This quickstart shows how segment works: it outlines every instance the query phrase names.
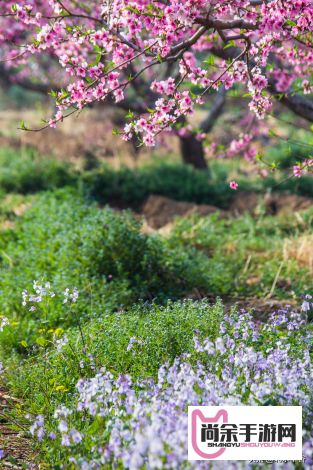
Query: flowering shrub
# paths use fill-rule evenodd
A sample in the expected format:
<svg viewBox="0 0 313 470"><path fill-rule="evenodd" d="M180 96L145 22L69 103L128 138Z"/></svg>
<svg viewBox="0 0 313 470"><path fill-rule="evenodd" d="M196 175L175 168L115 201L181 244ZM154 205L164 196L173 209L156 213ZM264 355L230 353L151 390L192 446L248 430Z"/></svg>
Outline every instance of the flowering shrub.
<svg viewBox="0 0 313 470"><path fill-rule="evenodd" d="M307 326L305 313L298 313L285 309L273 314L266 324L257 323L249 313L233 311L221 321L218 330L209 337L201 337L200 332L194 336L194 347L173 362L162 365L159 369L157 379L132 377L124 374L116 375L113 371L100 367L96 372L78 381L76 389L67 406L62 405L55 409L54 417L46 422L40 414L31 429L32 433L45 441L46 445L59 448L63 466L74 464L76 469L109 468L113 465L131 469L153 468L157 469L196 468L208 468L204 462L187 462L187 405L303 405L305 434L304 443L305 468L312 468L313 437L310 433L313 420L313 405L311 392L313 384L313 364L310 354L313 344L312 330ZM247 468L246 464L236 463L233 468ZM143 354L141 347L139 352L134 349L133 354Z"/></svg>
<svg viewBox="0 0 313 470"><path fill-rule="evenodd" d="M261 118L271 106L271 101L264 93L272 80L276 80L275 91L285 94L296 79L302 80L302 91L306 94L312 90L309 80L309 55L306 48L310 47L310 32L309 19L312 15L312 7L308 0L295 3L288 0L283 10L278 2L252 2L248 0L228 2L213 2L209 5L203 0L189 0L182 3L172 0L169 4L157 3L152 4L144 0L124 1L112 1L106 4L93 0L87 5L55 1L39 2L32 0L28 4L8 2L2 8L2 40L4 44L15 35L17 44L23 46L21 50L9 48L6 60L13 65L24 62L31 55L53 53L68 76L76 78L66 89L56 95L59 110L51 125L63 119L64 112L71 104L81 108L94 101L104 99L112 95L117 102L123 100L127 87L147 70L153 72L155 67L167 62L178 62L180 74L179 81L172 77L152 81L151 90L163 96L156 101L155 111L148 119L142 117L126 128L124 133L127 137L133 132L143 133L143 140L148 146L154 143L153 135L174 122L182 115L191 113L195 103L201 103L204 94L223 85L229 89L239 82L245 83L251 95L250 108ZM197 52L215 53L214 47L232 43L241 49L230 64L220 59L219 72L198 61ZM203 91L197 98L188 91L179 91L179 84L188 80L201 87ZM280 64L266 73L266 67L277 54L280 60L284 60L289 66L288 71ZM138 73L127 79L124 74L126 67L137 66L139 61ZM285 46L286 41L289 45L297 44L298 52ZM98 54L96 62L90 61L89 54ZM102 55L107 55L106 60L102 60Z"/></svg>
<svg viewBox="0 0 313 470"><path fill-rule="evenodd" d="M136 135L145 146L154 146L158 135L174 126L181 137L188 135L189 127L185 120L193 113L196 106L204 104L207 95L215 91L229 90L241 86L242 95L248 93L250 98L248 110L262 120L272 108L274 96L297 114L309 120L313 120L312 106L305 96L312 93L311 69L312 61L311 21L313 14L311 0L285 0L282 7L280 0L220 0L192 0L157 2L146 0L120 0L79 2L68 0L32 0L15 2L11 0L0 6L0 42L5 72L13 70L13 79L22 84L45 84L49 89L48 75L61 83L52 94L56 102L57 112L45 125L54 127L68 116L96 102L108 100L134 110L128 113L129 120L122 132L123 139L130 140ZM248 135L243 135L231 145L230 152L243 151L247 160L255 159L257 151L247 146L252 138ZM295 177L312 170L313 159L308 158L302 163L294 166ZM202 140L205 135L202 129L195 129L196 138ZM141 97L131 107L134 92ZM29 80L30 71L36 75L36 80ZM34 62L33 67L28 67L29 61ZM252 130L257 134L257 126ZM22 128L27 129L23 122Z"/></svg>

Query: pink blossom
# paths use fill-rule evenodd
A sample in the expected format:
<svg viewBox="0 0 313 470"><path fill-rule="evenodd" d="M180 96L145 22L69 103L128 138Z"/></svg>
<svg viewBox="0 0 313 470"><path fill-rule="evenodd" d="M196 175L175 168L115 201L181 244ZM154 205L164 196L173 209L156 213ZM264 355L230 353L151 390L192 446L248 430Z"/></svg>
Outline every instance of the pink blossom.
<svg viewBox="0 0 313 470"><path fill-rule="evenodd" d="M237 190L239 185L238 184L236 181L231 181L229 184L230 188L233 190Z"/></svg>
<svg viewBox="0 0 313 470"><path fill-rule="evenodd" d="M297 165L293 166L293 173L295 177L301 177L303 173L303 171L300 165Z"/></svg>
<svg viewBox="0 0 313 470"><path fill-rule="evenodd" d="M233 90L239 96L249 97L247 108L261 120L270 112L274 100L291 91L306 95L312 93L311 78L313 55L311 44L313 17L313 5L311 0L294 0L253 2L248 0L169 0L165 2L151 2L147 0L121 0L77 2L60 2L56 0L30 0L26 3L9 0L0 4L0 41L1 59L13 83L22 83L25 79L46 84L53 82L64 84L64 89L56 95L57 107L65 116L89 106L98 101L108 100L125 108L134 101L136 110L131 132L121 133L124 139L135 135L148 146L154 145L158 135L173 128L181 135L186 131L179 128L183 125L187 129L196 108L210 102L216 91ZM240 137L223 153L227 156L242 155L250 162L255 153L250 144ZM193 127L190 132L203 141L204 135ZM297 175L309 170L305 165L294 171ZM59 120L52 117L48 124L54 127ZM254 125L253 136L257 133Z"/></svg>
<svg viewBox="0 0 313 470"><path fill-rule="evenodd" d="M206 134L204 133L198 133L197 135L196 133L196 138L198 141L202 141L206 138Z"/></svg>

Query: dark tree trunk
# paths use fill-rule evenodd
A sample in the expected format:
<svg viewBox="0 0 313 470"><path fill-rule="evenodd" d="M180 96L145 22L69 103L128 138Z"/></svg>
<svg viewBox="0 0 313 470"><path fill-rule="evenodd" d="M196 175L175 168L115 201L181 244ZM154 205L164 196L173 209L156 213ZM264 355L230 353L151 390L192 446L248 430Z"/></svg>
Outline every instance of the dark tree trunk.
<svg viewBox="0 0 313 470"><path fill-rule="evenodd" d="M198 169L207 169L208 167L207 163L205 159L204 149L202 141L196 139L195 135L192 134L183 138L181 137L179 138L180 142L181 155L184 162L189 164Z"/></svg>
<svg viewBox="0 0 313 470"><path fill-rule="evenodd" d="M208 169L208 165L205 156L204 146L202 141L197 140L195 134L191 134L185 138L179 137L180 143L181 155L184 162L193 166L198 169ZM212 106L205 119L201 122L199 130L201 133L208 134L213 128L216 122L223 111L225 103L225 89L223 86L216 96Z"/></svg>

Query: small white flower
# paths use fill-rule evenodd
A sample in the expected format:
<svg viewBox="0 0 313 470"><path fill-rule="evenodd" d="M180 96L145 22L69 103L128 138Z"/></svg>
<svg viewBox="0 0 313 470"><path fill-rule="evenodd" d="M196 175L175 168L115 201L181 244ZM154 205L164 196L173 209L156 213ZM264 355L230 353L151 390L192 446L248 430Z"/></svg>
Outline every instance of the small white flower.
<svg viewBox="0 0 313 470"><path fill-rule="evenodd" d="M63 433L63 432L67 432L68 430L68 425L66 421L65 420L61 420L58 425L58 427L59 431Z"/></svg>
<svg viewBox="0 0 313 470"><path fill-rule="evenodd" d="M218 337L220 338L217 338L215 342L215 346L216 350L220 351L222 354L225 350L224 343L222 338Z"/></svg>
<svg viewBox="0 0 313 470"><path fill-rule="evenodd" d="M311 304L307 301L306 300L302 303L301 310L305 312L306 312L310 310L311 308Z"/></svg>
<svg viewBox="0 0 313 470"><path fill-rule="evenodd" d="M72 293L69 288L66 288L64 292L64 298L63 303L65 304L69 301L71 301L73 303L75 303L76 302L79 295L79 293L75 286L72 291Z"/></svg>
<svg viewBox="0 0 313 470"><path fill-rule="evenodd" d="M134 344L136 344L136 343L141 345L144 344L142 340L138 339L135 337L131 337L129 341L129 343L127 347L127 351L129 351L133 349Z"/></svg>
<svg viewBox="0 0 313 470"><path fill-rule="evenodd" d="M81 433L79 433L76 429L72 429L70 432L70 435L73 442L77 444L81 442L82 441L82 437Z"/></svg>
<svg viewBox="0 0 313 470"><path fill-rule="evenodd" d="M4 329L6 325L7 326L9 325L9 321L8 318L4 317L2 317L0 321L0 331L1 333Z"/></svg>
<svg viewBox="0 0 313 470"><path fill-rule="evenodd" d="M68 337L65 335L63 335L63 337L59 339L53 338L55 339L54 344L58 352L61 352L63 348L69 341Z"/></svg>

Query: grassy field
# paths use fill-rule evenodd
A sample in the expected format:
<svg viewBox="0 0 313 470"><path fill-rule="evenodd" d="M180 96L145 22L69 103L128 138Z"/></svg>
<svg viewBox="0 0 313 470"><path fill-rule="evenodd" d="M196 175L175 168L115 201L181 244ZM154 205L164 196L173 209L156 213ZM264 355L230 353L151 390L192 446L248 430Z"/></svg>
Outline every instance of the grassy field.
<svg viewBox="0 0 313 470"><path fill-rule="evenodd" d="M174 443L171 436L184 428L184 413L189 403L274 404L302 404L305 415L305 454L309 465L313 446L310 437L312 410L312 306L301 312L303 295L313 295L313 207L309 198L313 196L312 177L285 180L282 174L263 179L247 178L238 170L240 189L237 194L229 190L227 182L235 164L223 161L212 164L210 172L198 172L180 164L163 161L135 169L123 168L115 170L105 165L82 171L68 163L42 157L32 150L2 149L0 153L0 274L1 336L0 349L3 365L3 384L15 400L9 411L9 422L27 434L31 426L34 465L44 468L122 468L188 468L184 438ZM165 231L154 229L146 230L141 206L150 194L187 202L215 206L214 213L204 216L196 214L174 218ZM305 210L269 211L264 197L274 185L276 197L305 197ZM234 197L256 194L259 199L253 210L233 211ZM3 457L12 465L21 464L7 445ZM278 147L275 159L285 161L293 156L282 158ZM268 315L272 304L276 304L276 314ZM210 386L203 389L204 375Z"/></svg>

